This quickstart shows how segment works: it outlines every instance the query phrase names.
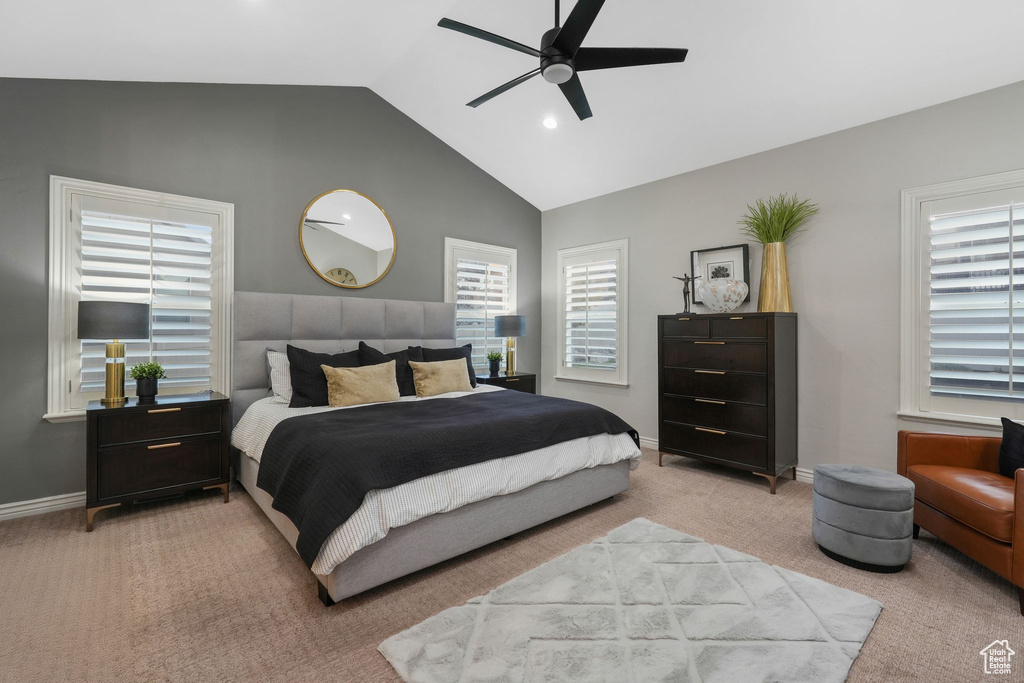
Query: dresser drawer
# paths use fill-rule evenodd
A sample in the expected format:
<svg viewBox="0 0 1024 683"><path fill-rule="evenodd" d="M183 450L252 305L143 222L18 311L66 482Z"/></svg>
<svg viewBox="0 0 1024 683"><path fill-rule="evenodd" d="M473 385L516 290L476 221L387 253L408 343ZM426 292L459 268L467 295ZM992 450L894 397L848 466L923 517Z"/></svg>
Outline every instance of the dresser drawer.
<svg viewBox="0 0 1024 683"><path fill-rule="evenodd" d="M97 422L97 442L99 447L182 436L216 433L221 430L221 408L217 404L191 407L154 407L145 411L117 412L107 415L99 415Z"/></svg>
<svg viewBox="0 0 1024 683"><path fill-rule="evenodd" d="M712 399L703 399L673 396L664 396L662 406L662 419L674 422L707 427L759 436L767 436L767 408L763 406L733 403Z"/></svg>
<svg viewBox="0 0 1024 683"><path fill-rule="evenodd" d="M221 479L227 474L222 471L222 441L219 437L146 446L132 446L97 452L97 486L98 498L104 499L149 492L167 488Z"/></svg>
<svg viewBox="0 0 1024 683"><path fill-rule="evenodd" d="M766 368L767 345L763 343L720 342L671 341L667 340L663 343L664 349L664 362L666 366L748 372L764 372Z"/></svg>
<svg viewBox="0 0 1024 683"><path fill-rule="evenodd" d="M709 335L709 319L693 318L685 316L681 316L675 319L664 319L662 322L662 335L665 337L680 337L707 338Z"/></svg>
<svg viewBox="0 0 1024 683"><path fill-rule="evenodd" d="M677 395L766 405L767 394L766 375L741 374L719 371L703 372L687 369L666 367L662 369L664 392Z"/></svg>
<svg viewBox="0 0 1024 683"><path fill-rule="evenodd" d="M763 438L749 436L727 432L719 433L695 427L663 422L660 435L660 447L692 454L756 469L767 470L767 441Z"/></svg>
<svg viewBox="0 0 1024 683"><path fill-rule="evenodd" d="M754 318L738 316L733 318L716 318L711 321L711 337L716 338L767 338L767 320L763 318Z"/></svg>

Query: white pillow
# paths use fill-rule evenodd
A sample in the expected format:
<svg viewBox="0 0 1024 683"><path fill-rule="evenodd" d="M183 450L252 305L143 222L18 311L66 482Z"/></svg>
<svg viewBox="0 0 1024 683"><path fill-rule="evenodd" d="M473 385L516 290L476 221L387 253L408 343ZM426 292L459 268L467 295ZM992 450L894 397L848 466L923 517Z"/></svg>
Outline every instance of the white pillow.
<svg viewBox="0 0 1024 683"><path fill-rule="evenodd" d="M270 370L270 382L273 395L272 401L276 403L290 404L292 396L292 386L290 374L290 365L287 354L273 350L267 349L267 359Z"/></svg>

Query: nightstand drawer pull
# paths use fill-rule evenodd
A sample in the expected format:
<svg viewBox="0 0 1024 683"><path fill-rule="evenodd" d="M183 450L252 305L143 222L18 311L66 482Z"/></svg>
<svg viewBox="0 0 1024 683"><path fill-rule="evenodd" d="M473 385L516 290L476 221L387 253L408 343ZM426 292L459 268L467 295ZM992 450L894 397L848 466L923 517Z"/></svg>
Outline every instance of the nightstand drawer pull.
<svg viewBox="0 0 1024 683"><path fill-rule="evenodd" d="M723 341L696 341L695 344L710 345L723 345L727 343Z"/></svg>
<svg viewBox="0 0 1024 683"><path fill-rule="evenodd" d="M516 382L520 381L520 378L509 378L504 381L511 383L512 382Z"/></svg>
<svg viewBox="0 0 1024 683"><path fill-rule="evenodd" d="M172 407L174 408L155 409L151 409L146 412L152 414L163 413L180 412L182 408L178 407Z"/></svg>
<svg viewBox="0 0 1024 683"><path fill-rule="evenodd" d="M730 320L741 320L745 319L741 316L738 316L734 317L730 317Z"/></svg>
<svg viewBox="0 0 1024 683"><path fill-rule="evenodd" d="M169 443L151 445L147 446L147 450L153 450L181 446L181 442L173 442Z"/></svg>
<svg viewBox="0 0 1024 683"><path fill-rule="evenodd" d="M678 321L688 321L692 320L688 317L682 317L678 318Z"/></svg>
<svg viewBox="0 0 1024 683"><path fill-rule="evenodd" d="M696 430L699 431L719 435L726 435L726 432L724 431L717 430L700 427L695 427Z"/></svg>
<svg viewBox="0 0 1024 683"><path fill-rule="evenodd" d="M695 401L701 403L720 405L725 405L724 401L713 400L697 398Z"/></svg>
<svg viewBox="0 0 1024 683"><path fill-rule="evenodd" d="M698 374L722 375L727 374L723 371L703 370L697 370L693 371Z"/></svg>

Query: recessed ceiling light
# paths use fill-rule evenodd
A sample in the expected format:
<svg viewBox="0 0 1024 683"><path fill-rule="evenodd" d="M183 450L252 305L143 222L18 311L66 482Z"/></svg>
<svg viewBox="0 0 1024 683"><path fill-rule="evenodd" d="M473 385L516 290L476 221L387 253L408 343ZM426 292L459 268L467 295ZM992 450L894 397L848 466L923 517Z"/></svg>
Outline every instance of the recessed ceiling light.
<svg viewBox="0 0 1024 683"><path fill-rule="evenodd" d="M547 117L542 122L544 126L549 129L555 129L558 124L556 120L552 117Z"/></svg>
<svg viewBox="0 0 1024 683"><path fill-rule="evenodd" d="M351 220L351 215L347 214L343 214L343 216L342 216L344 220Z"/></svg>

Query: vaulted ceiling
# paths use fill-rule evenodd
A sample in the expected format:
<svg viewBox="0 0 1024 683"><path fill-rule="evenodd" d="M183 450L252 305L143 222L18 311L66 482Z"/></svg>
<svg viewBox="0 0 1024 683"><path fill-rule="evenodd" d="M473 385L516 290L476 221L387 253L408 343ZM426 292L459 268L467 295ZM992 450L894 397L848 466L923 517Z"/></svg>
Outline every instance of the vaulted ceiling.
<svg viewBox="0 0 1024 683"><path fill-rule="evenodd" d="M148 4L137 0L0 0L0 76L85 79L367 86L542 210L935 104L1024 79L1024 1L1005 0L607 0L584 45L684 47L691 49L686 63L581 73L595 117L579 122L557 88L537 77L474 110L464 103L537 66L534 58L436 27L443 15L534 46L553 23L553 0L183 0ZM559 123L552 131L541 124L549 116ZM572 10L573 0L563 0L563 18Z"/></svg>

